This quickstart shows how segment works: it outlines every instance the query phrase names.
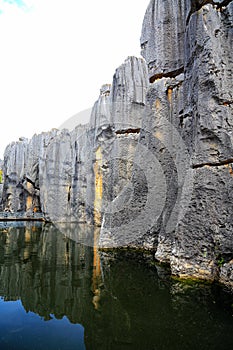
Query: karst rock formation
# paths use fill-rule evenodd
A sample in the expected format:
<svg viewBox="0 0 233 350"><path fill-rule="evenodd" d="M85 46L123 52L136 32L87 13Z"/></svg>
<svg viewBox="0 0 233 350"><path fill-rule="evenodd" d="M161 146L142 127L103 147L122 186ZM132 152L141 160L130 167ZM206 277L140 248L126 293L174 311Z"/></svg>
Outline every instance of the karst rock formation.
<svg viewBox="0 0 233 350"><path fill-rule="evenodd" d="M111 85L103 85L98 99L93 108L89 124L77 126L73 131L55 129L50 132L36 135L30 140L22 138L6 147L4 159L4 183L2 197L2 206L4 212L23 213L29 217L36 212L41 213L45 220L60 223L85 223L101 226L99 241L100 249L130 247L153 250L158 261L170 264L172 274L185 278L190 277L217 281L233 286L233 107L233 1L183 0L150 0L143 22L141 41L142 58L128 57L116 71Z"/></svg>

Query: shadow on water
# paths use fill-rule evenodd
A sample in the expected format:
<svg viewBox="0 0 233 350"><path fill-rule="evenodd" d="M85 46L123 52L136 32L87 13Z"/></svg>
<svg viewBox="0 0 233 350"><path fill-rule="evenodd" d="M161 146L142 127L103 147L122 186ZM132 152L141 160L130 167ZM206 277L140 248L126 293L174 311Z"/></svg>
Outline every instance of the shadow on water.
<svg viewBox="0 0 233 350"><path fill-rule="evenodd" d="M126 251L116 251L107 253L99 252L93 246L98 234L98 229L79 224L75 227L62 227L62 233L52 225L36 223L18 223L17 226L6 224L0 228L0 311L0 349L89 349L93 350L138 349L148 350L159 349L173 350L187 349L230 350L233 345L233 295L222 287L197 282L187 283L171 280L169 273L165 268L153 265L142 253ZM79 244L84 242L87 236L89 245Z"/></svg>

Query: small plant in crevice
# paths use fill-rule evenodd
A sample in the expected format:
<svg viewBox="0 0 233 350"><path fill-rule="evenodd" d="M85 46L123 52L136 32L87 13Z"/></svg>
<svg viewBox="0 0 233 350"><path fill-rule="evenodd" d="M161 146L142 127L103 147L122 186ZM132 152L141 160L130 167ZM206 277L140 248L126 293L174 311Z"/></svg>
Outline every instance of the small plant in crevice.
<svg viewBox="0 0 233 350"><path fill-rule="evenodd" d="M217 265L220 267L222 267L223 263L224 265L225 259L221 256L219 257L218 257L217 261Z"/></svg>

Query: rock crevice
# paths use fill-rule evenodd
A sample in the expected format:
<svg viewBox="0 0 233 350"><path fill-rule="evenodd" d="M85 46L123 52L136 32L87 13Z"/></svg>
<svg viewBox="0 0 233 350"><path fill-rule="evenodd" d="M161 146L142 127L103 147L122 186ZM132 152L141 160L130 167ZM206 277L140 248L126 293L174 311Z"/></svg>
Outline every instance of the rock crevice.
<svg viewBox="0 0 233 350"><path fill-rule="evenodd" d="M224 160L220 162L214 163L208 163L196 164L191 167L194 169L196 169L201 168L206 166L213 167L218 167L222 166L229 165L233 164L233 158L225 160Z"/></svg>

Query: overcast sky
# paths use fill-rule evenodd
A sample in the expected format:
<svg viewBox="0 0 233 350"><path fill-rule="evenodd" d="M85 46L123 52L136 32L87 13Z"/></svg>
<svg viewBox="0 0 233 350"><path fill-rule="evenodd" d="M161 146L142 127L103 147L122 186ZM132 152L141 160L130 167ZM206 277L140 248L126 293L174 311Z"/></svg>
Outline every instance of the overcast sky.
<svg viewBox="0 0 233 350"><path fill-rule="evenodd" d="M58 127L75 114L92 107L99 94L99 90L102 84L111 82L116 68L130 55L140 56L140 38L142 22L149 0L81 0L0 0L0 114L1 118L0 135L0 158L2 158L4 148L9 142L17 140L21 136L30 137L37 132L47 131L54 127Z"/></svg>

